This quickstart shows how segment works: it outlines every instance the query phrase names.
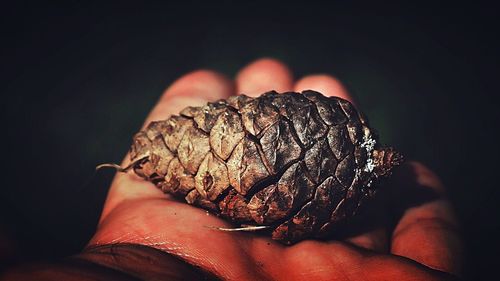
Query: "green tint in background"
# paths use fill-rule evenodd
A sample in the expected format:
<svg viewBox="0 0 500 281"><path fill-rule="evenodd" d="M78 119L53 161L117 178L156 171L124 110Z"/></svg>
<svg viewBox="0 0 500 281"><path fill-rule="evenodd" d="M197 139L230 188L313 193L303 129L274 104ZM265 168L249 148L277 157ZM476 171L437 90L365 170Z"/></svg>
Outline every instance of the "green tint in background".
<svg viewBox="0 0 500 281"><path fill-rule="evenodd" d="M1 74L2 112L4 123L2 160L4 182L0 192L0 249L4 248L5 264L29 260L60 257L79 251L93 234L113 171L103 171L92 177L95 164L120 161L128 148L132 137L165 87L186 72L201 68L215 69L231 77L246 63L264 56L277 58L288 64L297 78L310 73L329 73L343 81L380 134L382 142L396 146L409 158L424 162L441 176L461 220L467 248L465 272L467 277L475 280L486 279L498 263L495 253L499 250L498 189L495 181L498 153L495 134L497 129L495 97L498 93L498 40L495 36L494 9L479 6L471 7L448 5L389 7L333 5L306 2L282 5L265 3L246 4L242 7L227 1L214 5L203 4L165 5L155 7L84 5L78 2L66 2L57 6L23 4L7 9L6 16L1 19L4 38L1 57Z"/></svg>

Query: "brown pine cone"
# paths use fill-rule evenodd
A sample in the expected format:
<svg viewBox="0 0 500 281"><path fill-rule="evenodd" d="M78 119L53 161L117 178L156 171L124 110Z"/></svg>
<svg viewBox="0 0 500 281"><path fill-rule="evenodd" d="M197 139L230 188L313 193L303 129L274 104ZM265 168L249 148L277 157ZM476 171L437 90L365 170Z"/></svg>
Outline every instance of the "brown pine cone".
<svg viewBox="0 0 500 281"><path fill-rule="evenodd" d="M207 209L239 225L261 225L270 226L273 239L289 244L308 238L323 237L329 234L336 224L354 215L361 203L374 194L374 183L377 178L389 175L392 168L402 162L402 156L391 148L380 147L365 118L358 113L351 103L341 98L324 96L315 91L305 91L301 94L291 92L280 94L273 91L256 98L251 98L244 95L235 96L199 107L189 107L165 120L151 122L147 128L136 135L131 150L131 166L138 175L154 183L165 192L184 199L188 203Z"/></svg>

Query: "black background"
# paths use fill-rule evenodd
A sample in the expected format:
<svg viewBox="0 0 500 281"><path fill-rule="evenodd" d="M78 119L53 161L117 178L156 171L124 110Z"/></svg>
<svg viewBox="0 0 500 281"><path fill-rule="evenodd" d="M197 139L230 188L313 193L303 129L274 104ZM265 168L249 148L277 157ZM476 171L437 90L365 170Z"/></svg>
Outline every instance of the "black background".
<svg viewBox="0 0 500 281"><path fill-rule="evenodd" d="M487 279L499 265L497 254L500 249L499 188L496 180L499 166L496 116L499 74L498 9L487 5L425 4L390 5L295 3L254 2L250 4L236 4L231 2L170 4L145 6L116 4L86 4L76 1L62 1L58 4L35 4L21 2L14 7L4 5L1 10L1 58L2 140L1 155L3 183L0 190L0 262L4 265L40 259L52 259L78 252L93 234L113 172L103 171L92 177L95 164L120 161L133 135L164 88L182 74L200 68L211 68L232 77L246 63L264 56L281 59L291 67L296 77L319 72L335 75L345 83L385 142L396 145L409 158L424 162L441 176L462 223L466 247L465 275L469 279Z"/></svg>

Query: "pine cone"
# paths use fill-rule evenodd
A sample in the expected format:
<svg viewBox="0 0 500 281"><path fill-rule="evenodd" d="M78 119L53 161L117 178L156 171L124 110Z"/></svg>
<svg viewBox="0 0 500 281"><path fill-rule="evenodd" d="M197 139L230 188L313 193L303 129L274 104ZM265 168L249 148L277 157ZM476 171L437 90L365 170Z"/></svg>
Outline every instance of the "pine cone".
<svg viewBox="0 0 500 281"><path fill-rule="evenodd" d="M308 238L323 237L329 234L338 223L352 217L360 205L375 193L374 184L377 178L389 175L392 168L402 162L402 156L391 148L381 148L366 119L358 113L351 103L341 98L324 96L315 91L305 91L301 94L291 92L280 94L273 91L256 98L251 98L244 95L235 96L199 107L189 107L165 120L152 122L146 129L135 136L130 155L134 171L140 176L154 183L165 192L184 199L188 203L207 209L239 225L269 225L274 239L289 244Z"/></svg>

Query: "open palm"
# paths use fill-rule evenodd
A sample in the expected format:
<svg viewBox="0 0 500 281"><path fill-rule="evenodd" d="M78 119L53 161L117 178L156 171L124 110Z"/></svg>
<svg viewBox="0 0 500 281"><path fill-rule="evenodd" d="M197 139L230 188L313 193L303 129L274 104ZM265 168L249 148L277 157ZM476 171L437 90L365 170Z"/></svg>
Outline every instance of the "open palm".
<svg viewBox="0 0 500 281"><path fill-rule="evenodd" d="M175 200L164 194L152 184L145 181L132 173L116 175L109 192L97 232L88 246L127 243L145 245L170 253L223 279L234 280L432 280L453 279L454 274L459 274L461 258L461 243L456 231L457 224L440 182L433 173L419 163L409 163L399 169L391 183L385 187L372 212L355 222L350 233L339 234L339 239L328 241L304 241L292 246L284 246L266 237L248 233L220 232L206 226L231 227L228 223L205 211ZM281 63L271 59L261 59L242 69L233 83L215 72L200 70L183 76L168 88L145 122L164 119L187 106L195 106L241 93L253 96L271 90L282 91L313 89L327 95L352 99L336 79L326 75L314 75L305 77L295 83L288 68Z"/></svg>

